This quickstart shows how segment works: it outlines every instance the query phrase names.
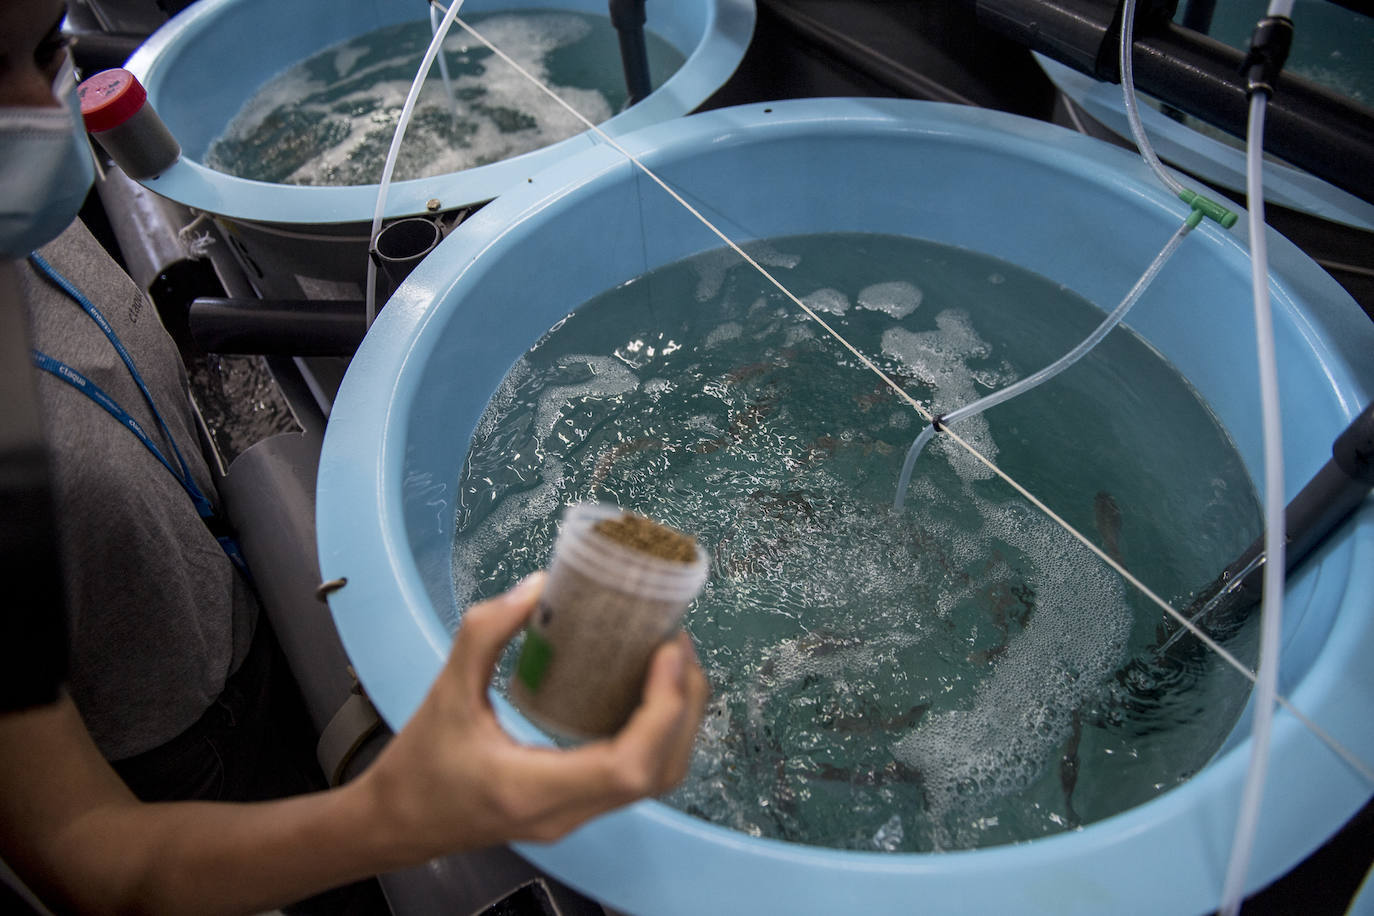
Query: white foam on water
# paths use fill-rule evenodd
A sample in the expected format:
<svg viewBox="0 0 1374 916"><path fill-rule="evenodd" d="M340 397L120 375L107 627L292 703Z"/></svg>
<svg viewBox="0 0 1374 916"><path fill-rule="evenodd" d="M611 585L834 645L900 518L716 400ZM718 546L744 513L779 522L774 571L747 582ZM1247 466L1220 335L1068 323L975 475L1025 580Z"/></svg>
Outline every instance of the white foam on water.
<svg viewBox="0 0 1374 916"><path fill-rule="evenodd" d="M769 690L781 690L795 685L810 675L820 675L839 680L847 672L871 669L877 664L873 650L860 642L847 642L838 637L817 633L809 633L803 636L779 642L763 654L766 660L764 668Z"/></svg>
<svg viewBox="0 0 1374 916"><path fill-rule="evenodd" d="M628 368L614 358L594 355L574 355L560 358L557 362L558 369L567 369L584 364L591 371L591 377L583 382L565 385L552 386L541 393L536 409L532 435L536 443L545 443L573 401L585 398L606 398L620 396L639 388L639 380Z"/></svg>
<svg viewBox="0 0 1374 916"><path fill-rule="evenodd" d="M703 342L702 346L707 349L712 349L723 343L739 338L743 332L743 328L740 323L733 321L727 321L716 326L710 331Z"/></svg>
<svg viewBox="0 0 1374 916"><path fill-rule="evenodd" d="M966 706L932 714L892 746L895 758L920 772L938 848L958 848L976 843L976 814L994 807L1000 799L1028 788L1058 759L1057 751L1071 733L1074 713L1093 701L1122 661L1132 622L1119 577L1103 576L1100 561L1050 521L1020 507L999 506L980 501L991 531L1033 560L1027 582L1035 591L1035 608L1022 630L1011 637Z"/></svg>
<svg viewBox="0 0 1374 916"><path fill-rule="evenodd" d="M703 302L715 299L721 292L727 272L746 263L730 248L721 248L705 253L693 259L693 265L698 277L695 298ZM766 241L743 242L740 247L760 264L766 267L793 269L801 263L801 257L783 252Z"/></svg>
<svg viewBox="0 0 1374 916"><path fill-rule="evenodd" d="M522 355L505 375L478 421L473 437L473 441L483 441L489 438L495 428L510 411L518 396L519 390L529 378L532 369L526 357Z"/></svg>
<svg viewBox="0 0 1374 916"><path fill-rule="evenodd" d="M823 288L801 297L801 301L814 311L840 315L844 315L849 309L851 305L849 298L843 292L830 288Z"/></svg>
<svg viewBox="0 0 1374 916"><path fill-rule="evenodd" d="M503 61L492 56L482 59L480 74L458 73L451 79L455 98L451 103L435 69L421 94L398 158L396 176L407 179L445 174L501 160L546 146L582 132L584 125ZM410 86L408 80L382 80L326 105L308 105L298 100L327 87L294 68L266 85L225 128L224 139L244 139L258 129L266 118L284 107L326 113L332 122L348 125L347 135L332 146L320 150L285 180L297 184L371 184L379 180L387 146ZM546 63L548 53L583 39L592 28L584 18L562 13L533 13L491 16L480 23L482 33L547 85L551 82ZM605 96L597 90L551 84L560 96L595 124L613 115ZM399 56L358 70L357 63L368 51L354 39L333 53L341 76L351 78L390 68L405 60ZM330 111L352 97L380 104L366 115L351 119ZM458 143L422 123L422 116L437 116L443 124L456 115L462 137ZM447 38L445 51L474 52L476 40L463 33ZM206 164L223 169L213 146Z"/></svg>
<svg viewBox="0 0 1374 916"><path fill-rule="evenodd" d="M222 140L236 140L243 139L257 130L268 117L281 109L292 105L299 99L325 88L325 82L310 77L304 69L292 68L274 76L263 84L226 125L219 138L212 142L206 157L206 164L212 167L218 167L218 159L215 145Z"/></svg>
<svg viewBox="0 0 1374 916"><path fill-rule="evenodd" d="M923 292L912 283L905 281L894 281L871 285L861 290L857 298L857 307L884 313L896 320L901 320L916 310L923 301Z"/></svg>
<svg viewBox="0 0 1374 916"><path fill-rule="evenodd" d="M479 583L477 574L497 551L507 549L522 526L527 525L530 519L548 517L556 513L561 505L566 468L564 462L548 454L542 464L539 484L531 489L510 493L498 503L492 513L455 540L452 569L459 604L470 602L476 595ZM626 394L640 387L639 378L613 357L595 355L568 355L555 361L555 372L574 373L583 368L590 376L579 382L548 387L538 394L529 436L537 447L544 447L565 413L587 398L610 398ZM482 441L490 437L515 404L534 370L526 357L521 357L508 373L479 420L473 441ZM668 383L660 378L660 387Z"/></svg>
<svg viewBox="0 0 1374 916"><path fill-rule="evenodd" d="M825 676L837 684L852 678L871 676L881 671L893 652L915 645L924 636L914 623L911 630L886 634L864 639L850 639L818 630L797 638L781 641L764 653L767 682L769 690L779 690L794 686L809 676ZM852 578L872 579L857 572ZM818 600L817 606L824 608L824 603ZM853 597L846 594L837 597Z"/></svg>
<svg viewBox="0 0 1374 916"><path fill-rule="evenodd" d="M797 324L787 328L784 333L783 346L788 347L794 346L804 341L811 340L816 337L815 331L808 325L804 324Z"/></svg>
<svg viewBox="0 0 1374 916"><path fill-rule="evenodd" d="M956 310L944 310L936 316L937 330L917 333L900 327L887 328L882 337L882 353L897 360L920 381L935 390L929 409L937 415L974 401L987 392L979 389L990 381L1002 385L1016 380L1010 369L970 368L969 361L988 359L992 349L974 329L966 313ZM986 420L981 414L959 421L957 433L990 460L995 461L998 450ZM990 478L993 472L963 449L937 438L930 447L943 449L951 465L965 480Z"/></svg>
<svg viewBox="0 0 1374 916"><path fill-rule="evenodd" d="M873 836L873 846L880 851L889 852L894 852L900 849L904 838L904 831L900 815L893 814Z"/></svg>
<svg viewBox="0 0 1374 916"><path fill-rule="evenodd" d="M532 489L507 495L478 526L455 539L453 552L452 571L457 603L461 609L476 599L479 582L478 574L496 551L506 550L521 529L528 525L530 519L553 516L560 510L565 469L563 462L547 457L541 469L541 482ZM446 621L451 629L456 627L458 620Z"/></svg>
<svg viewBox="0 0 1374 916"><path fill-rule="evenodd" d="M692 430L701 432L711 436L719 436L724 432L717 424L714 419L707 415L694 415L686 420L682 425L684 429Z"/></svg>

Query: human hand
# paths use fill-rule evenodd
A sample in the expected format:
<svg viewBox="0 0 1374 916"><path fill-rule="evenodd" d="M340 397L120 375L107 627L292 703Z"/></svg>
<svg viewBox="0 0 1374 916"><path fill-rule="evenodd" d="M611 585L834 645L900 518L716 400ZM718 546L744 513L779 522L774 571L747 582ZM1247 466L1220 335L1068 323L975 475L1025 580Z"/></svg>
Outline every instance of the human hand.
<svg viewBox="0 0 1374 916"><path fill-rule="evenodd" d="M446 664L416 714L356 783L372 797L382 829L394 832L395 848L417 861L448 852L518 840L553 841L592 817L644 797L661 794L685 777L695 735L701 722L709 689L686 632L656 650L645 682L642 703L617 735L569 750L520 745L508 736L498 723L487 693L492 674L504 646L525 624L543 587L544 575L538 572L505 594L468 608Z"/></svg>

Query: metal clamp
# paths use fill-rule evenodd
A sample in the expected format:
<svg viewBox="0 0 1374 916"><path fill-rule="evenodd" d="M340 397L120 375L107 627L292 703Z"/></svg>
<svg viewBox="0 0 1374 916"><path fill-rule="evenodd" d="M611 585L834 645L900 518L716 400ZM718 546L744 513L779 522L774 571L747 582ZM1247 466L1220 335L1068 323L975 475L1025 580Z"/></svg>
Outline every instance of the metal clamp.
<svg viewBox="0 0 1374 916"><path fill-rule="evenodd" d="M342 577L324 582L317 586L315 593L316 599L322 603L327 603L328 596L340 590L346 585L348 580L345 578Z"/></svg>

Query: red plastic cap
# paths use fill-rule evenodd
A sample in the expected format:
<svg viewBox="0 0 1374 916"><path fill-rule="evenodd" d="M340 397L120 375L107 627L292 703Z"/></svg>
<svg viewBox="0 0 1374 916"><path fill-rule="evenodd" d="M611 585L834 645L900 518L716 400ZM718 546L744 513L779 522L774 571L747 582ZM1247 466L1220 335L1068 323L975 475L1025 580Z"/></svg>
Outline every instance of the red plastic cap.
<svg viewBox="0 0 1374 916"><path fill-rule="evenodd" d="M93 132L105 131L121 125L140 111L147 98L146 90L132 73L121 68L104 71L88 78L79 85L78 90L82 113L87 130Z"/></svg>

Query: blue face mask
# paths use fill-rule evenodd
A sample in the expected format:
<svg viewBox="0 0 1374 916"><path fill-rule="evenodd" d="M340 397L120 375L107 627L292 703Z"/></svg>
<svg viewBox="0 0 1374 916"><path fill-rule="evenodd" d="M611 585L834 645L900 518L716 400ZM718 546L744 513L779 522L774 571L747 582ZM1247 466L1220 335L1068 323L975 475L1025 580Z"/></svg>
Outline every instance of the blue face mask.
<svg viewBox="0 0 1374 916"><path fill-rule="evenodd" d="M58 236L76 217L94 179L92 158L81 115L72 65L69 57L53 83L54 97L64 102L62 108L0 107L0 258L21 259Z"/></svg>

